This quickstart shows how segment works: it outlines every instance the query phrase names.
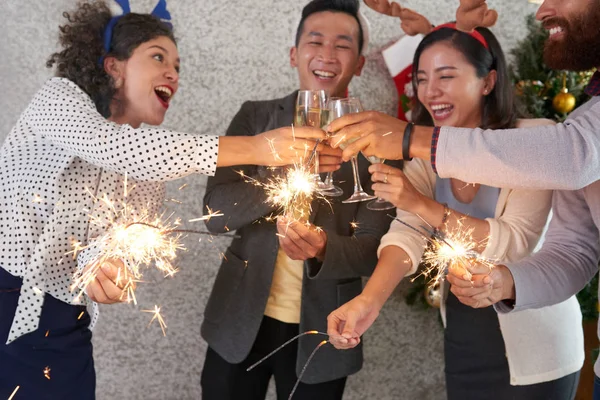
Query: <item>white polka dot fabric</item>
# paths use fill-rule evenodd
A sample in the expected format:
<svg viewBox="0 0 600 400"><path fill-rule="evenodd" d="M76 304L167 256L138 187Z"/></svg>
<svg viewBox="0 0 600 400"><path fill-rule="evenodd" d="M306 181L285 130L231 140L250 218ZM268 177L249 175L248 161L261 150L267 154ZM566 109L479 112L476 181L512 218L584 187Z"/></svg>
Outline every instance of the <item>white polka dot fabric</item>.
<svg viewBox="0 0 600 400"><path fill-rule="evenodd" d="M93 248L83 251L76 260L69 254L75 242L87 244L100 234L97 227L89 223L91 214L94 218L106 218L108 210L104 209L101 202L94 203L92 194L99 197L106 194L114 203L122 201L124 176L127 175L128 185L133 188L128 195L127 203L134 208L159 208L164 196L163 181L174 179L193 173L215 174L218 149L218 137L186 134L155 128L134 128L109 122L98 113L92 99L74 83L64 78L54 78L49 80L37 94L8 136L0 151L0 266L12 274L24 278L20 296L7 343L37 329L45 292L66 303L75 304L76 293L70 291L73 273L90 259Z"/></svg>

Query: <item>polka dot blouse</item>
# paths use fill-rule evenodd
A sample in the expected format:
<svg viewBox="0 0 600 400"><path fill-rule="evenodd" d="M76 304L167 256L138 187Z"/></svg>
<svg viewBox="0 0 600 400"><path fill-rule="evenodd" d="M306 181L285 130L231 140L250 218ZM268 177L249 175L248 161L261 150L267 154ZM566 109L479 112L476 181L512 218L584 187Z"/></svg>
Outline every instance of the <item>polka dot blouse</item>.
<svg viewBox="0 0 600 400"><path fill-rule="evenodd" d="M192 173L215 174L218 149L218 137L184 134L156 128L133 128L108 121L98 113L92 99L74 83L64 78L54 78L49 80L36 95L8 136L0 151L0 266L13 275L23 278L19 301L7 343L37 329L45 293L67 303L76 304L76 293L69 290L74 272L91 258L92 248L85 250L75 259L69 254L73 249L73 243L87 244L100 233L95 225L89 223L91 214L95 219L110 211L102 209L101 202L94 202L93 194L99 197L106 194L112 201L122 201L124 176L127 175L128 186L135 188L128 194L128 204L134 207L160 207L164 196L164 181L179 178Z"/></svg>

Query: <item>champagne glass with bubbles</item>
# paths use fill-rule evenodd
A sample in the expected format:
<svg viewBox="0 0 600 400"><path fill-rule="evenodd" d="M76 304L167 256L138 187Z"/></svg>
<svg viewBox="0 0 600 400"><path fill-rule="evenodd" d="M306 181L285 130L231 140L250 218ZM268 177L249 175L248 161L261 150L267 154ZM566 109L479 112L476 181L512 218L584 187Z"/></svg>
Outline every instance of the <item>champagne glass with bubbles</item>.
<svg viewBox="0 0 600 400"><path fill-rule="evenodd" d="M364 111L358 98L350 97L349 98L334 100L329 102L330 118L332 121L347 114L360 112ZM376 197L368 194L363 189L360 180L357 155L351 158L354 181L354 192L351 197L343 201L343 203L352 203L366 201L375 199ZM350 144L358 139L358 137L348 140L340 139L339 147L343 150Z"/></svg>
<svg viewBox="0 0 600 400"><path fill-rule="evenodd" d="M327 107L327 93L323 90L299 90L297 99L294 122L296 126L309 126L319 128L325 127L329 122L329 111ZM315 170L312 176L318 191L327 191L325 183L321 180L319 173L319 158L317 153L314 158Z"/></svg>

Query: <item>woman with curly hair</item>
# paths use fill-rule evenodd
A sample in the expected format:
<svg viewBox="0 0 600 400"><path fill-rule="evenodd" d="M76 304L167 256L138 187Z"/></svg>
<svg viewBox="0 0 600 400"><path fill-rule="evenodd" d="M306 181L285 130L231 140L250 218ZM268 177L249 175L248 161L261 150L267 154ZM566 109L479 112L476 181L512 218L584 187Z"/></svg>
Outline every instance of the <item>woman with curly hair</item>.
<svg viewBox="0 0 600 400"><path fill-rule="evenodd" d="M164 193L163 181L179 178L192 173L213 174L217 166L241 164L288 164L309 145L324 135L319 129L297 128L294 137L289 127L250 137L199 136L140 126L161 124L178 86L180 60L171 26L162 20L169 17L164 0L160 1L153 15L130 13L127 1L120 0L123 16L113 17L107 5L102 1L80 4L73 13L63 13L68 23L60 28L61 51L51 55L47 67L56 66L57 77L50 79L35 96L10 133L0 151L0 371L0 398L8 398L18 385L17 399L94 399L95 384L90 326L92 318L84 313L86 302L116 303L120 301L123 288L117 277L120 259L104 264L79 304L70 288L72 274L85 268L98 252L92 242L101 232L88 221L105 218L109 212L92 198L106 195L114 203L122 202L124 175L129 179L128 205L136 210L160 207ZM67 254L73 250L73 243L88 247L75 257ZM277 151L279 158L275 161L272 151Z"/></svg>

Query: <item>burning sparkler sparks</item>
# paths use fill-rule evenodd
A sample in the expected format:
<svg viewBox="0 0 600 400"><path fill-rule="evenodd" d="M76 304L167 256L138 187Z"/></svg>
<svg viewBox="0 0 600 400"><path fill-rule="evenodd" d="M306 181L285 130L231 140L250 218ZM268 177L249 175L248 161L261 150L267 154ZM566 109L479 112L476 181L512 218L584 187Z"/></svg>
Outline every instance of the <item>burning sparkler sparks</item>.
<svg viewBox="0 0 600 400"><path fill-rule="evenodd" d="M412 279L413 282L417 277L422 275L429 279L428 286L433 287L439 284L445 277L448 271L452 269L457 269L461 271L461 276L467 276L470 280L471 274L469 271L468 266L474 263L480 263L487 266L490 270L495 266L495 261L484 257L476 251L480 244L479 242L474 240L472 236L474 228L466 228L461 225L456 229L443 233L436 229L420 226L422 231L403 221L390 215L390 217L418 233L427 240L430 245L426 249L423 256L426 267L419 275Z"/></svg>
<svg viewBox="0 0 600 400"><path fill-rule="evenodd" d="M301 164L295 164L287 168L283 175L273 176L265 182L261 182L248 176L242 170L237 173L246 181L257 186L263 187L267 195L267 203L282 209L282 214L291 222L299 222L307 224L312 210L311 203L316 198L327 200L324 196L320 195L317 190L310 163L305 163ZM305 148L305 156L308 154L309 148ZM269 222L269 217L265 219Z"/></svg>
<svg viewBox="0 0 600 400"><path fill-rule="evenodd" d="M143 312L152 313L153 315L152 319L148 325L149 327L154 321L154 320L158 321L160 327L163 333L163 336L166 336L166 329L167 327L163 318L161 314L160 313L160 309L161 308L156 305L155 305L153 310L140 310Z"/></svg>
<svg viewBox="0 0 600 400"><path fill-rule="evenodd" d="M43 371L44 377L48 379L49 380L51 379L50 376L51 367L50 369L49 366L46 366Z"/></svg>
<svg viewBox="0 0 600 400"><path fill-rule="evenodd" d="M237 172L247 181L257 186L263 187L267 195L266 203L282 208L282 214L292 221L296 221L304 223L308 221L312 209L311 207L312 199L319 196L309 167L302 165L294 165L287 170L285 176L281 177L274 177L263 183L249 177L241 171Z"/></svg>
<svg viewBox="0 0 600 400"><path fill-rule="evenodd" d="M189 220L189 222L204 221L209 221L213 218L216 217L220 217L224 215L220 210L214 211L208 206L206 206L207 210L207 214L202 216L202 217Z"/></svg>
<svg viewBox="0 0 600 400"><path fill-rule="evenodd" d="M85 289L96 277L103 265L110 264L112 260L121 260L126 268L118 268L117 285L123 286L123 300L137 304L135 293L135 283L141 282L143 269L153 265L166 276L173 276L178 270L173 264L178 250L186 249L181 242L184 233L207 234L213 236L236 236L224 234L212 234L207 232L179 229L181 222L177 219L171 222L172 216L151 216L149 209L135 210L127 202L129 188L125 176L123 197L124 201L116 203L110 200L106 194L99 198L92 195L94 200L110 211L109 217L105 219L90 217L92 225L99 226L105 233L90 244L99 250L89 263L90 267L75 275L71 290L80 289L77 299L84 293ZM218 211L214 212L208 208L209 213L201 218L193 220L206 220L223 215ZM72 254L75 259L78 252L87 247L78 242L74 242Z"/></svg>

